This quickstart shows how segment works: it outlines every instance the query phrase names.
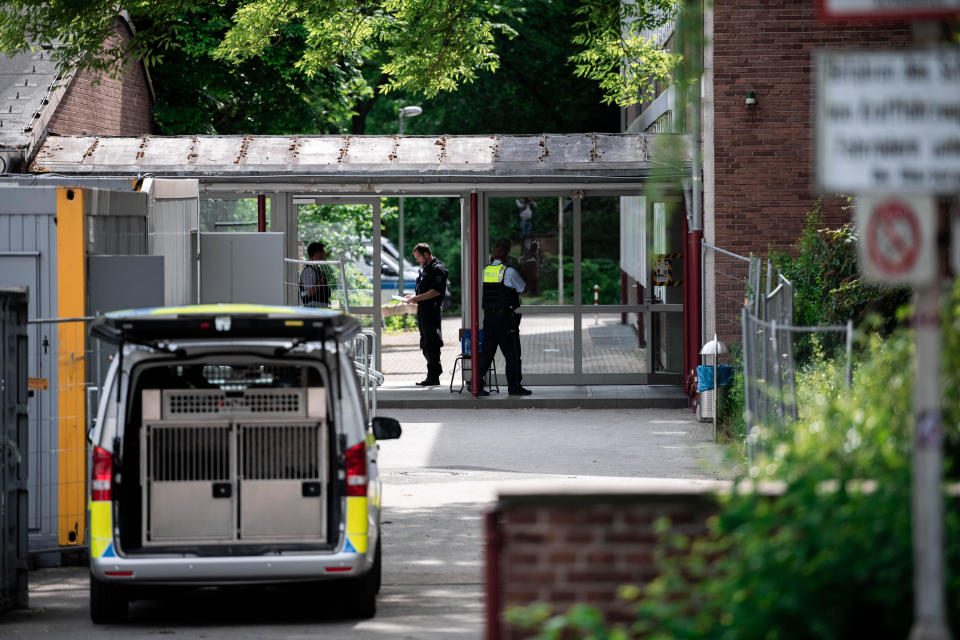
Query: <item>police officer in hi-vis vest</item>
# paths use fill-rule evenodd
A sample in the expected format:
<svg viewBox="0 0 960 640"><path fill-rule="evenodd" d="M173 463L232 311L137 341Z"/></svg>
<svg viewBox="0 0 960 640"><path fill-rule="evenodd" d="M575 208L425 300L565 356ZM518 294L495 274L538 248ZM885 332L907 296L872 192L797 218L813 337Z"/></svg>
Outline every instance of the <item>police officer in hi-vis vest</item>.
<svg viewBox="0 0 960 640"><path fill-rule="evenodd" d="M529 396L531 391L522 387L518 343L519 314L516 312L520 305L519 295L527 286L517 270L504 264L508 258L510 245L509 241L502 240L497 242L493 250L493 262L483 270L482 306L484 313L482 347L480 355L478 371L481 378L479 395L486 396L490 393L483 389L484 378L499 346L506 362L506 373L509 395Z"/></svg>

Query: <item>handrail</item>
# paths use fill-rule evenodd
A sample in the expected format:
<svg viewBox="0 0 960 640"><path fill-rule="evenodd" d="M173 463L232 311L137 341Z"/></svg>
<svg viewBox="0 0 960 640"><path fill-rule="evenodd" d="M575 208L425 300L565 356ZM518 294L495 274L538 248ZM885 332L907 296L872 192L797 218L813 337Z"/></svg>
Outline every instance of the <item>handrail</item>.
<svg viewBox="0 0 960 640"><path fill-rule="evenodd" d="M354 364L356 372L360 377L365 404L368 415L371 419L376 415L376 397L377 387L384 382L385 376L380 372L372 368L371 363L375 361L376 341L375 332L365 330L356 335L354 343L355 349Z"/></svg>
<svg viewBox="0 0 960 640"><path fill-rule="evenodd" d="M742 261L749 262L750 258L746 257L733 253L712 245L706 242L702 242L702 246L718 252L728 256Z"/></svg>
<svg viewBox="0 0 960 640"><path fill-rule="evenodd" d="M374 380L378 386L383 384L385 380L384 374L372 368L366 368L359 363L354 362L357 374L362 374L368 378Z"/></svg>

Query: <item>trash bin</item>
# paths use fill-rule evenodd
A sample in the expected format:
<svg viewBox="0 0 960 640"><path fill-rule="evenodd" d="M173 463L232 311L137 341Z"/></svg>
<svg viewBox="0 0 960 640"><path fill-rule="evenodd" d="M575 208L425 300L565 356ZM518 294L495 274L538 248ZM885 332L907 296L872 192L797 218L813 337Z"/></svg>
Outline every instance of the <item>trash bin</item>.
<svg viewBox="0 0 960 640"><path fill-rule="evenodd" d="M698 418L702 421L708 421L713 420L714 400L714 367L709 365L699 365L697 369L698 401ZM722 413L722 408L725 401L728 389L733 380L734 368L730 365L721 364L717 366L717 373L718 383L716 404L718 413Z"/></svg>

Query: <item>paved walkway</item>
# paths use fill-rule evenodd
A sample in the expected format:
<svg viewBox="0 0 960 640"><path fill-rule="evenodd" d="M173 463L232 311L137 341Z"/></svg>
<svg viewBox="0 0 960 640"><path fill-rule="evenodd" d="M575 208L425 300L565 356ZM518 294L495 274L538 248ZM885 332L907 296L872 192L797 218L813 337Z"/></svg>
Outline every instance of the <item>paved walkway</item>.
<svg viewBox="0 0 960 640"><path fill-rule="evenodd" d="M646 371L646 350L638 348L635 327L620 324L620 314L601 314L594 325L592 316L585 316L582 331L583 373L642 373ZM573 315L553 315L543 316L526 314L521 323L521 343L524 373L572 374L574 370L573 337ZM382 370L386 377L385 387L407 387L424 378L426 369L425 361L419 347L419 331L413 331L382 336ZM444 345L441 351L441 359L447 384L456 357L460 352L459 334L460 317L444 317L442 324ZM502 374L505 369L502 357L498 352L496 359L497 370Z"/></svg>

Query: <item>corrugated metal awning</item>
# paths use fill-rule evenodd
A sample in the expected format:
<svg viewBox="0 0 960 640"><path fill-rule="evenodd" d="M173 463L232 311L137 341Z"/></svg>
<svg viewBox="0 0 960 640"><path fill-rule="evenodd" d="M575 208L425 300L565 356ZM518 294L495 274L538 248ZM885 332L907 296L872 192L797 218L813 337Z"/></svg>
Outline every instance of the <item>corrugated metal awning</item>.
<svg viewBox="0 0 960 640"><path fill-rule="evenodd" d="M377 180L430 182L477 180L501 182L536 180L567 182L622 178L633 180L650 176L656 167L674 168L677 175L685 173L690 154L688 140L680 139L683 157L660 163L652 157L658 142L680 138L671 134L550 134L523 136L492 135L478 136L230 136L140 137L48 136L30 166L30 172L81 175L141 175L199 177L235 179L240 178L278 179L307 176L319 181L344 182Z"/></svg>

